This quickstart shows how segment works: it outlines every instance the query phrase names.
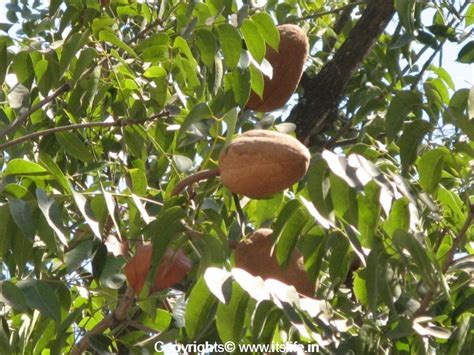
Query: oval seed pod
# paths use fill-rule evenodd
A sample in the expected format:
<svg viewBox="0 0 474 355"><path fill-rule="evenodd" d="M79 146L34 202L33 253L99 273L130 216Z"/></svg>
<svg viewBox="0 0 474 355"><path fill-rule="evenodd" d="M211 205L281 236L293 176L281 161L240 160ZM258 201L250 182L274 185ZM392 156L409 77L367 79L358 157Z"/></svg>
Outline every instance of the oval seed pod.
<svg viewBox="0 0 474 355"><path fill-rule="evenodd" d="M242 134L232 141L221 153L219 160L219 166L220 174L223 184L234 193L241 194L253 198L267 198L278 192L290 187L304 176L309 166L310 154L307 148L296 139L283 133L265 130L252 130Z"/></svg>
<svg viewBox="0 0 474 355"><path fill-rule="evenodd" d="M273 67L273 75L271 79L264 75L264 90L262 99L253 90L245 107L260 112L266 112L273 111L280 108L287 102L298 86L308 54L309 47L307 35L300 27L292 24L286 24L278 26L280 37L279 48L278 52L267 45L266 58Z"/></svg>
<svg viewBox="0 0 474 355"><path fill-rule="evenodd" d="M281 267L277 261L275 253L271 254L273 244L272 235L273 231L270 229L258 229L246 239L241 241L236 247L234 255L235 261L235 267L240 268L245 270L254 276L259 276L263 279L273 278L289 285L293 285L298 292L309 297L314 297L315 286L310 282L304 267L303 257L299 251L295 250L290 258L286 268Z"/></svg>

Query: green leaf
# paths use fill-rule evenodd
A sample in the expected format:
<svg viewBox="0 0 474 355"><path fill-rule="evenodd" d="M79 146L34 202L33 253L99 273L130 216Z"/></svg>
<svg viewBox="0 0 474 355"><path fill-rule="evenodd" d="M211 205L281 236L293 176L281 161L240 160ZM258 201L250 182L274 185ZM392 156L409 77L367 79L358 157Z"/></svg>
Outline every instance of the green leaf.
<svg viewBox="0 0 474 355"><path fill-rule="evenodd" d="M369 301L365 278L361 274L361 272L356 272L354 278L354 285L353 287L354 293L359 303L360 303L365 306L367 306Z"/></svg>
<svg viewBox="0 0 474 355"><path fill-rule="evenodd" d="M88 207L86 197L80 193L75 191L76 190L71 189L72 194L75 202L79 210L87 223L96 237L100 240L102 239L99 227L99 223L95 220L92 218L90 210Z"/></svg>
<svg viewBox="0 0 474 355"><path fill-rule="evenodd" d="M394 140L401 129L404 121L409 113L420 107L422 103L422 97L419 92L411 91L401 91L396 93L394 97L391 102L386 115L386 126L387 136L389 140Z"/></svg>
<svg viewBox="0 0 474 355"><path fill-rule="evenodd" d="M21 312L26 312L27 307L26 301L24 295L21 291L16 285L9 281L0 281L0 302L8 304L11 307L16 311Z"/></svg>
<svg viewBox="0 0 474 355"><path fill-rule="evenodd" d="M227 127L225 145L229 144L235 132L238 117L238 113L237 108L234 107L223 116L222 120L226 123Z"/></svg>
<svg viewBox="0 0 474 355"><path fill-rule="evenodd" d="M336 216L350 224L355 226L357 224L358 216L358 209L356 192L343 180L339 177L331 173L330 178L330 185L331 187L330 191L332 202Z"/></svg>
<svg viewBox="0 0 474 355"><path fill-rule="evenodd" d="M453 225L459 230L461 229L466 219L466 214L463 210L465 205L457 193L453 191L447 189L442 185L440 185L437 191L436 198L441 204L443 209L443 213L445 220L449 222Z"/></svg>
<svg viewBox="0 0 474 355"><path fill-rule="evenodd" d="M246 104L249 98L250 94L250 72L247 70L235 69L232 74L232 89L234 96L234 98L237 104L242 107Z"/></svg>
<svg viewBox="0 0 474 355"><path fill-rule="evenodd" d="M9 60L7 48L7 43L5 42L0 42L0 85L4 85L3 84L6 74L9 62Z"/></svg>
<svg viewBox="0 0 474 355"><path fill-rule="evenodd" d="M188 44L184 38L178 35L175 39L173 47L179 49L186 57L194 68L197 68L197 63Z"/></svg>
<svg viewBox="0 0 474 355"><path fill-rule="evenodd" d="M268 13L264 12L259 12L250 17L257 26L261 34L269 46L278 51L280 38L280 34L277 28L274 23L272 17Z"/></svg>
<svg viewBox="0 0 474 355"><path fill-rule="evenodd" d="M398 142L400 149L400 156L403 170L404 174L407 174L411 166L415 161L417 157L418 148L422 141L425 135L432 129L432 125L428 122L423 120L416 120L406 126L401 137Z"/></svg>
<svg viewBox="0 0 474 355"><path fill-rule="evenodd" d="M38 202L38 206L43 214L49 226L53 229L60 241L64 246L68 246L67 239L63 231L62 218L60 210L57 204L54 199L50 199L47 195L43 189L37 188L36 191L36 195Z"/></svg>
<svg viewBox="0 0 474 355"><path fill-rule="evenodd" d="M380 187L374 182L369 182L364 189L364 194L357 194L358 214L358 221L357 226L361 236L361 244L365 247L371 247L376 233L380 215L381 207L379 202L380 192Z"/></svg>
<svg viewBox="0 0 474 355"><path fill-rule="evenodd" d="M121 49L125 51L131 56L137 59L139 58L133 49L126 44L117 37L114 33L109 30L103 30L99 32L99 40L108 42L109 43L116 46Z"/></svg>
<svg viewBox="0 0 474 355"><path fill-rule="evenodd" d="M307 176L307 187L310 199L318 211L323 217L328 218L333 210L331 199L328 174L329 168L325 160L320 155L316 155L312 158L310 167Z"/></svg>
<svg viewBox="0 0 474 355"><path fill-rule="evenodd" d="M407 33L412 34L414 25L414 12L416 0L395 0L395 8L399 16L401 23L407 32Z"/></svg>
<svg viewBox="0 0 474 355"><path fill-rule="evenodd" d="M213 117L212 112L207 103L199 103L193 107L182 123L177 137L182 138L191 126L193 124L204 119L208 119Z"/></svg>
<svg viewBox="0 0 474 355"><path fill-rule="evenodd" d="M469 6L465 15L465 26L468 27L474 24L474 3L470 5Z"/></svg>
<svg viewBox="0 0 474 355"><path fill-rule="evenodd" d="M165 69L159 66L150 66L143 74L143 76L147 78L155 78L166 77L167 75L167 73Z"/></svg>
<svg viewBox="0 0 474 355"><path fill-rule="evenodd" d="M232 284L232 295L229 303L227 304L219 303L217 308L216 317L216 324L220 339L224 342L232 341L238 344L242 339L242 337L245 330L244 323L247 305L249 300L248 294L240 287L238 283L234 282Z"/></svg>
<svg viewBox="0 0 474 355"><path fill-rule="evenodd" d="M40 165L30 161L22 159L11 159L8 163L4 173L6 176L10 175L33 176L43 176L48 174L48 171Z"/></svg>
<svg viewBox="0 0 474 355"><path fill-rule="evenodd" d="M251 81L251 88L253 92L254 92L261 98L263 97L264 87L264 80L263 73L253 65L249 66Z"/></svg>
<svg viewBox="0 0 474 355"><path fill-rule="evenodd" d="M181 206L174 206L170 207L164 206L156 218L149 226L147 234L151 233L151 237L153 249L152 254L152 264L147 279L150 282L155 279L156 272L170 242L180 234L184 229L181 221L185 216L185 212Z"/></svg>
<svg viewBox="0 0 474 355"><path fill-rule="evenodd" d="M25 281L20 281L17 285L23 293L26 300L26 304L30 307L39 311L44 317L54 319L58 324L61 320L61 314L60 303L58 297L51 287L46 282L39 280L29 280Z"/></svg>
<svg viewBox="0 0 474 355"><path fill-rule="evenodd" d="M62 48L61 57L59 62L59 66L60 74L64 73L64 72L69 66L72 60L87 41L90 33L89 31L86 31L82 33L74 33L69 37L65 40L64 45Z"/></svg>
<svg viewBox="0 0 474 355"><path fill-rule="evenodd" d="M276 215L279 211L282 204L284 200L284 193L278 193L267 199L253 199L245 206L245 210L248 216L250 222L254 224L257 228L262 226L266 222L273 221L277 217Z"/></svg>
<svg viewBox="0 0 474 355"><path fill-rule="evenodd" d="M10 212L8 203L4 205L0 205L0 219L1 223L0 224L0 259L6 254L10 247L10 240L13 235L12 229L14 228L14 224L11 218Z"/></svg>
<svg viewBox="0 0 474 355"><path fill-rule="evenodd" d="M186 332L189 338L197 340L200 338L208 327L209 322L214 322L217 300L210 292L203 278L200 278L192 289L186 306L185 323Z"/></svg>
<svg viewBox="0 0 474 355"><path fill-rule="evenodd" d="M300 201L296 200L292 200L286 204L278 216L274 226L273 239L276 243L276 256L279 264L286 267L295 248L301 231L308 220Z"/></svg>
<svg viewBox="0 0 474 355"><path fill-rule="evenodd" d="M401 229L397 229L394 233L393 238L393 242L399 249L400 256L404 256L403 249L406 249L411 255L413 264L418 268L422 276L422 280L426 281L432 288L436 287L435 275L437 275L437 271L433 265L433 262L429 258L425 250L425 247L420 244L411 234Z"/></svg>
<svg viewBox="0 0 474 355"><path fill-rule="evenodd" d="M57 181L58 181L65 191L71 193L72 188L71 187L67 179L59 167L54 161L48 154L42 152L40 155L40 161L42 165L46 167L50 174L55 177Z"/></svg>
<svg viewBox="0 0 474 355"><path fill-rule="evenodd" d="M457 61L461 63L465 63L467 64L474 63L474 41L471 41L465 45L460 51L458 54Z"/></svg>
<svg viewBox="0 0 474 355"><path fill-rule="evenodd" d="M68 154L72 157L85 162L93 162L94 158L90 151L90 147L89 149L78 136L76 133L68 132L62 132L60 133L56 133L55 136L57 140L60 145L65 151Z"/></svg>
<svg viewBox="0 0 474 355"><path fill-rule="evenodd" d="M408 206L408 201L403 198L402 199L398 199L393 202L390 212L389 216L384 223L383 227L387 234L392 237L395 231L399 229L403 229L403 230L407 231L409 227L410 217Z"/></svg>
<svg viewBox="0 0 474 355"><path fill-rule="evenodd" d="M429 193L433 193L436 189L441 179L443 168L444 162L444 158L447 152L442 149L435 149L426 152L421 156L417 163L418 168L420 185L425 191Z"/></svg>
<svg viewBox="0 0 474 355"><path fill-rule="evenodd" d="M203 29L195 31L196 44L198 48L202 61L208 68L212 70L214 66L214 59L216 54L217 48L217 40L212 32Z"/></svg>
<svg viewBox="0 0 474 355"><path fill-rule="evenodd" d="M35 236L36 232L36 219L33 218L33 211L31 205L26 201L14 198L9 198L9 204L11 216L16 225L20 228L26 238L33 240Z"/></svg>
<svg viewBox="0 0 474 355"><path fill-rule="evenodd" d="M97 51L93 48L88 47L83 50L82 50L80 55L75 66L73 77L73 82L77 82L77 81L82 75L91 65L94 61L94 60L97 56Z"/></svg>
<svg viewBox="0 0 474 355"><path fill-rule="evenodd" d="M257 25L251 20L245 19L242 24L240 28L241 31L245 40L246 45L252 56L257 62L261 63L265 57L266 49L265 45L265 41L259 30Z"/></svg>
<svg viewBox="0 0 474 355"><path fill-rule="evenodd" d="M219 40L220 45L224 56L224 60L226 64L229 69L235 69L239 61L242 50L242 40L236 28L229 24L223 24L217 27L217 32Z"/></svg>
<svg viewBox="0 0 474 355"><path fill-rule="evenodd" d="M129 169L128 171L130 175L131 181L131 188L132 192L139 196L144 196L146 195L147 187L147 178L144 170L139 168L135 168L133 169Z"/></svg>

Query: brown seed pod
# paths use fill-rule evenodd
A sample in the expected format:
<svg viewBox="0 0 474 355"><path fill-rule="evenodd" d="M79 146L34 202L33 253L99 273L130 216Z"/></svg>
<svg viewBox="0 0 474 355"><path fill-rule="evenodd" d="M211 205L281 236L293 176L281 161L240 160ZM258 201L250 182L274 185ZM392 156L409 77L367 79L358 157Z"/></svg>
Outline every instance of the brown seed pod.
<svg viewBox="0 0 474 355"><path fill-rule="evenodd" d="M302 76L304 64L307 58L309 46L306 34L302 29L295 25L291 24L278 25L280 36L279 48L278 52L267 45L266 58L273 67L273 75L271 79L266 76L264 78L264 90L262 99L253 91L245 107L260 112L266 112L273 111L282 107L288 100L295 91Z"/></svg>
<svg viewBox="0 0 474 355"><path fill-rule="evenodd" d="M163 258L157 270L152 290L154 292L168 288L176 284L182 280L191 269L192 265L191 261L181 249L175 250L167 249ZM125 267L125 274L129 283L138 295L143 287L151 265L152 251L152 246L148 244L138 247L135 254L130 260Z"/></svg>
<svg viewBox="0 0 474 355"><path fill-rule="evenodd" d="M266 198L291 186L304 176L309 166L310 154L307 148L296 139L283 133L265 130L252 130L244 133L231 142L221 153L219 160L220 175L224 185L233 192L253 198Z"/></svg>
<svg viewBox="0 0 474 355"><path fill-rule="evenodd" d="M309 297L314 297L315 287L309 280L304 268L303 257L299 251L295 250L289 260L287 268L283 268L278 264L275 253L271 254L271 250L273 245L272 235L273 231L270 229L258 229L245 240L241 241L235 250L234 259L235 257L235 267L243 269L255 276L259 276L264 279L273 278L289 285L293 285L298 292Z"/></svg>

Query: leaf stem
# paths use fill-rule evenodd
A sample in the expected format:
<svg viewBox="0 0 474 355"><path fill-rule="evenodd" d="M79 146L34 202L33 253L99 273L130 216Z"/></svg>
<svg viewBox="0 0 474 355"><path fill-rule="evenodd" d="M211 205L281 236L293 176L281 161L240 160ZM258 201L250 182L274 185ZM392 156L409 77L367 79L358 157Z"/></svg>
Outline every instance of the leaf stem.
<svg viewBox="0 0 474 355"><path fill-rule="evenodd" d="M188 186L196 182L213 178L220 175L220 172L218 168L214 169L209 169L200 171L181 180L174 188L171 195L175 196L179 194Z"/></svg>

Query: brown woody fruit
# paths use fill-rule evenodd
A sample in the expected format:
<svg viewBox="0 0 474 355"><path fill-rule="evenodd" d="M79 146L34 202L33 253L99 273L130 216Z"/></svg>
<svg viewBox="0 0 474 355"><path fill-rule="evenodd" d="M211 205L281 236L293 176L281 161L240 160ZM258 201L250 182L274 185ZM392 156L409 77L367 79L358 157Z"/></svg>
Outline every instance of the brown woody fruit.
<svg viewBox="0 0 474 355"><path fill-rule="evenodd" d="M254 276L259 276L263 279L273 278L289 285L293 285L298 292L309 297L314 297L315 288L309 279L304 268L304 264L303 257L299 251L295 250L291 256L287 266L287 268L283 268L278 264L275 253L271 254L273 244L272 235L273 231L270 229L258 229L245 240L242 240L236 247L234 256L235 260L235 267L240 268L245 270Z"/></svg>
<svg viewBox="0 0 474 355"><path fill-rule="evenodd" d="M219 160L219 166L220 174L223 184L234 193L241 194L253 198L266 198L291 186L304 176L309 166L310 154L307 148L296 139L283 133L265 130L252 130L244 133L232 141L221 153Z"/></svg>
<svg viewBox="0 0 474 355"><path fill-rule="evenodd" d="M264 88L263 97L261 98L254 92L252 92L246 106L249 109L262 112L266 112L273 111L282 107L288 100L295 91L302 76L304 64L307 58L309 46L307 37L304 31L296 25L290 24L285 24L278 26L280 34L280 39L278 52L267 46L266 54L266 58L273 67L273 75L271 79L266 76L264 78Z"/></svg>
<svg viewBox="0 0 474 355"><path fill-rule="evenodd" d="M168 288L180 282L192 268L192 262L181 249L175 250L167 249L161 263L158 267L152 289L152 292L154 292ZM130 260L125 267L125 274L129 283L137 295L141 292L151 266L152 250L152 246L148 244L138 247L135 254Z"/></svg>

